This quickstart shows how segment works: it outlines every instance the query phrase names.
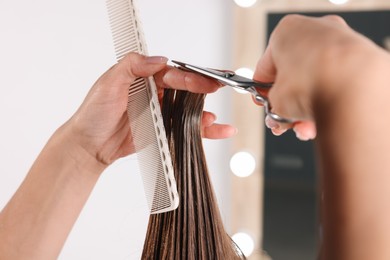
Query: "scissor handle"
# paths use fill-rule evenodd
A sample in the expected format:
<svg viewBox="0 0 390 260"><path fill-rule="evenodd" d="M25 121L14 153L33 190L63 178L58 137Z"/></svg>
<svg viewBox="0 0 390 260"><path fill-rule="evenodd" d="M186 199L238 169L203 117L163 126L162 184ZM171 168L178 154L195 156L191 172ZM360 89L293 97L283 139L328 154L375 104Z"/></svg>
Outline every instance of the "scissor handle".
<svg viewBox="0 0 390 260"><path fill-rule="evenodd" d="M256 89L268 90L272 87L273 83L268 83L256 81L236 74L235 72L226 70L219 70L207 68L204 68L173 60L172 59L172 63L177 64L178 68L197 73L202 75L216 80L225 85L227 85L247 91L252 94L252 95L258 102L262 103L265 109L265 113L274 120L281 123L287 123L289 124L295 122L295 120L284 118L272 112L270 103L267 97L262 95L258 93Z"/></svg>
<svg viewBox="0 0 390 260"><path fill-rule="evenodd" d="M253 80L234 73L234 71L227 76L227 80L229 80L230 85L235 87L239 87L245 89L251 87L253 87L267 90L271 88L273 84L274 83L266 82L262 82Z"/></svg>
<svg viewBox="0 0 390 260"><path fill-rule="evenodd" d="M257 88L261 88L264 89L264 88L268 89L272 87L273 85L273 83L266 83L253 80L253 86Z"/></svg>
<svg viewBox="0 0 390 260"><path fill-rule="evenodd" d="M264 107L265 114L271 118L272 119L280 123L287 124L292 124L297 121L296 120L282 117L277 114L272 112L271 109L271 105L267 97L264 96L258 93L254 87L250 87L252 88L247 88L247 91L250 92L257 102L261 103Z"/></svg>

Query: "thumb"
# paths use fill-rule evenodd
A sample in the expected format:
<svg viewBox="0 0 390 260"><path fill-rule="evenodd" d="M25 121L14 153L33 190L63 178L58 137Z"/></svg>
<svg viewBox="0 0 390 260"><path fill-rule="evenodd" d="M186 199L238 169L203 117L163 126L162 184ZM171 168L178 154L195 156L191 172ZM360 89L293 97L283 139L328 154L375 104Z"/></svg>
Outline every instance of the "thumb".
<svg viewBox="0 0 390 260"><path fill-rule="evenodd" d="M163 68L164 68L168 60L166 57L158 56L146 56L132 52L127 55L120 61L118 65L123 71L126 74L130 77L136 78L139 77L146 77L151 76Z"/></svg>
<svg viewBox="0 0 390 260"><path fill-rule="evenodd" d="M106 79L119 85L123 85L127 87L133 83L136 78L141 77L147 77L152 76L159 71L163 69L166 65L168 58L160 56L146 56L132 52L124 57L114 66L106 73Z"/></svg>

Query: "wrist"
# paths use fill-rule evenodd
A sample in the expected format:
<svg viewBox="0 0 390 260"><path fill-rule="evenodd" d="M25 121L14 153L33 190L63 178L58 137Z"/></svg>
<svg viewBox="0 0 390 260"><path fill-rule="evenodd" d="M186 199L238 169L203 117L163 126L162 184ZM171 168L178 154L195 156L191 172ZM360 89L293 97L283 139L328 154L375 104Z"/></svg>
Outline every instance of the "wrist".
<svg viewBox="0 0 390 260"><path fill-rule="evenodd" d="M98 175L103 172L108 165L101 162L92 154L84 148L81 144L77 142L77 138L74 137L67 124L67 122L59 128L57 130L51 138L49 142L51 146L58 147L62 150L63 155L65 159L77 169L79 173L84 173Z"/></svg>
<svg viewBox="0 0 390 260"><path fill-rule="evenodd" d="M318 106L322 106L326 109L337 101L341 102L345 98L351 99L351 97L361 98L366 95L382 93L374 89L381 86L388 73L390 65L390 55L370 41L359 35L355 35L344 40L322 51L322 55L318 61L322 65L318 66L316 87L312 93L312 101Z"/></svg>
<svg viewBox="0 0 390 260"><path fill-rule="evenodd" d="M98 180L100 175L107 166L98 161L79 145L75 142L66 124L57 130L49 140L35 161L25 179L13 197L0 214L0 225L2 229L0 233L0 259L56 259L70 231Z"/></svg>

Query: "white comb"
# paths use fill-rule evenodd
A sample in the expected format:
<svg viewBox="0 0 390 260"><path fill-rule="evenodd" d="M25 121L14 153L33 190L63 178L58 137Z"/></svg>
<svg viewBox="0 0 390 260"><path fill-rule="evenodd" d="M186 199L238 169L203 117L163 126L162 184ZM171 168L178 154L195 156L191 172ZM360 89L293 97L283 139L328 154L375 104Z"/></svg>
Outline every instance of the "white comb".
<svg viewBox="0 0 390 260"><path fill-rule="evenodd" d="M128 105L128 113L133 140L144 185L147 200L151 214L166 212L176 209L179 203L179 199L171 159L159 104L156 85L152 76L146 79L138 78L130 87ZM147 50L140 22L137 16L137 11L134 4L134 0L108 0L106 1L117 61L130 52L135 52L147 55Z"/></svg>

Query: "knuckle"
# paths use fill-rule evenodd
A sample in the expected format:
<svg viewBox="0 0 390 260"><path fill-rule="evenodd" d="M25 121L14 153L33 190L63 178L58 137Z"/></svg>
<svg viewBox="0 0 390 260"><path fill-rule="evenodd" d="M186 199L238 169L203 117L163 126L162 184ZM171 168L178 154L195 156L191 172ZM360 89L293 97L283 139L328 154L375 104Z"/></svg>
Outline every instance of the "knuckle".
<svg viewBox="0 0 390 260"><path fill-rule="evenodd" d="M129 75L132 77L136 77L137 73L136 71L138 67L138 65L141 61L144 56L139 54L135 52L131 52L127 54L119 61L118 66Z"/></svg>
<svg viewBox="0 0 390 260"><path fill-rule="evenodd" d="M347 24L345 20L341 17L337 15L327 15L323 17L323 18L334 21L335 22L346 25Z"/></svg>
<svg viewBox="0 0 390 260"><path fill-rule="evenodd" d="M285 16L280 20L279 24L282 25L289 24L301 21L302 20L304 16L297 14L289 14Z"/></svg>

